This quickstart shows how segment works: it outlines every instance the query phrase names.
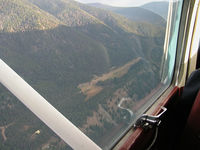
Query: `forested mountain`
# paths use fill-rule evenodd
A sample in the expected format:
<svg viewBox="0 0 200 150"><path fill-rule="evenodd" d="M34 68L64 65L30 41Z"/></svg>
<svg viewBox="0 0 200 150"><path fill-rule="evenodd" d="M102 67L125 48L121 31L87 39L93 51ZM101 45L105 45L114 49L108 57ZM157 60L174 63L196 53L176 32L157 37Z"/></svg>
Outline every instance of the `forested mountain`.
<svg viewBox="0 0 200 150"><path fill-rule="evenodd" d="M60 21L51 15L43 11L37 7L36 7L30 3L16 0L0 0L0 19L1 17L0 26L0 32L14 32L30 30L42 30L46 29L55 28L60 22Z"/></svg>
<svg viewBox="0 0 200 150"><path fill-rule="evenodd" d="M129 106L134 112L145 101L144 97L150 93L159 83L159 76L160 64L163 51L164 32L165 30L163 26L137 20L133 21L113 12L92 7L70 0L0 0L0 58L6 62L10 66L54 106L86 134L102 147L108 145L110 141L122 131L134 117L129 114L118 106L120 101L124 97L129 97ZM34 149L68 149L64 143L58 138L14 97L2 86L0 86L0 149L9 150ZM141 104L141 99L144 99Z"/></svg>
<svg viewBox="0 0 200 150"><path fill-rule="evenodd" d="M118 31L118 32L122 30L123 31L129 32L144 36L155 36L153 35L159 36L160 31L160 27L157 28L151 24L147 23L135 22L129 20L124 17L121 16L113 13L109 11L98 9L84 5L80 3L74 2L69 0L65 0L61 1L53 0L49 3L49 1L47 0L41 1L43 0L28 0L30 1L42 9L47 11L61 20L66 24L70 26L85 26L93 24L99 24L103 25L108 28L113 30L114 29ZM90 29L89 27L88 30Z"/></svg>
<svg viewBox="0 0 200 150"><path fill-rule="evenodd" d="M126 17L131 20L135 22L146 22L157 25L165 26L166 22L161 16L163 14L159 15L159 13L155 13L155 12L148 9L147 9L140 7L114 7L98 3L90 3L87 5L92 6L98 8L103 8L101 9L109 10L116 13Z"/></svg>

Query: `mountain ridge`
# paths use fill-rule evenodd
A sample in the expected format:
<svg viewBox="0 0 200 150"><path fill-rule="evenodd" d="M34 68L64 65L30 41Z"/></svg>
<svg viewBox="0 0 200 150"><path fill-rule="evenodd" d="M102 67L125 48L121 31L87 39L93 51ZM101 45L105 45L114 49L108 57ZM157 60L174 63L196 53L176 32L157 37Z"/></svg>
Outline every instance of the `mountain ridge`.
<svg viewBox="0 0 200 150"><path fill-rule="evenodd" d="M111 29L115 28L118 30L122 29L123 30L127 32L131 32L140 35L149 36L153 36L158 34L162 27L158 26L156 28L150 24L148 23L137 22L137 23L130 21L126 18L122 16L114 14L112 12L104 10L95 9L86 5L73 1L70 3L72 1L64 0L52 0L51 3L54 3L50 6L46 7L43 6L47 3L48 5L48 0L40 1L42 0L28 0L31 2L41 8L50 13L59 19L66 24L68 24L68 20L73 20L76 22L81 22L80 17L69 16L68 14L74 13L74 11L80 13L78 14L82 14L82 12L86 13L86 16L90 16L92 18L97 22L93 22L92 24L98 23L99 24L103 24L109 28ZM83 26L87 25L92 23L90 23L87 22L79 25L77 26ZM62 4L62 8L58 7L58 3ZM139 32L141 27L143 28L143 32ZM48 9L54 10L55 11L49 11ZM67 12L65 11L66 9L67 7ZM58 9L62 11L59 12ZM82 19L85 20L85 19L86 18ZM72 7L73 9L70 8ZM72 24L74 23L69 23Z"/></svg>
<svg viewBox="0 0 200 150"><path fill-rule="evenodd" d="M141 7L115 7L107 5L106 5L99 3L88 3L87 5L94 7L103 9L108 10L109 10L116 13L126 17L129 19L131 19L133 21L147 22L152 24L161 25L165 25L166 23L167 22L163 19L161 17L158 13L152 12L154 11ZM136 14L138 15L135 15Z"/></svg>
<svg viewBox="0 0 200 150"><path fill-rule="evenodd" d="M155 13L160 15L161 16L166 20L167 20L168 10L169 2L151 2L153 3L149 3L145 4L142 6L141 7L149 10Z"/></svg>
<svg viewBox="0 0 200 150"><path fill-rule="evenodd" d="M55 27L62 23L61 22L53 16L47 13L40 9L36 6L26 1L22 0L0 0L0 8L1 10L0 15L1 19L0 24L0 31L9 32L13 32L31 30L41 30L50 29Z"/></svg>

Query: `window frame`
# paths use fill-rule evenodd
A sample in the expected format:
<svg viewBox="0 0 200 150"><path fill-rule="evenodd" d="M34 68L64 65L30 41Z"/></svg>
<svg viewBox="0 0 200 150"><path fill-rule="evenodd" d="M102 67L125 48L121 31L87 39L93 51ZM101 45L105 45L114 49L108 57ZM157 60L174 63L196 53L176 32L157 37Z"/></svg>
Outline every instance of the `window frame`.
<svg viewBox="0 0 200 150"><path fill-rule="evenodd" d="M190 73L196 69L195 67L196 65L198 49L199 47L200 35L196 34L200 31L199 25L200 27L200 0L184 0L183 3L180 23L179 28L179 32L176 50L176 58L174 67L174 71L172 81L169 87L161 93L160 92L160 97L158 97L150 107L145 111L143 112L149 115L157 115L160 113L162 105L164 108L173 96L180 92L181 88L184 86L187 79ZM134 149L138 149L138 142L139 144L139 149L144 149L145 141L151 140L147 137L149 136L153 136L150 132L150 135L145 134L143 129L139 128L135 129L131 128L127 133L113 148L113 150L119 150L117 149L123 150ZM165 44L165 50L163 51L166 51L167 46ZM191 53L194 53L193 58L191 54ZM143 141L140 140L143 139ZM194 39L199 39L197 40ZM143 138L145 137L146 139Z"/></svg>

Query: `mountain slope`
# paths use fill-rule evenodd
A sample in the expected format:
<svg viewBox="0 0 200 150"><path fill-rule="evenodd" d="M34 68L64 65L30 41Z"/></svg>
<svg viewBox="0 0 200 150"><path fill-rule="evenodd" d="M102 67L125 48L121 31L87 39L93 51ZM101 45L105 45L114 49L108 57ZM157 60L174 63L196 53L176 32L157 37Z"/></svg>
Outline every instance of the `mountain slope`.
<svg viewBox="0 0 200 150"><path fill-rule="evenodd" d="M90 3L87 5L92 6L98 8L106 9L126 17L131 20L133 21L140 22L147 22L152 24L161 25L163 25L162 26L166 24L166 21L158 15L153 12L143 8L137 7L114 7L106 5L105 5L98 3Z"/></svg>
<svg viewBox="0 0 200 150"><path fill-rule="evenodd" d="M113 13L109 11L98 9L69 0L52 0L49 4L48 0L28 0L30 1L41 9L47 11L62 21L70 27L70 22L72 20L78 23L82 22L82 17L81 16L87 17L91 17L93 21L88 23L87 18L83 20L87 21L85 23L73 26L73 24L71 27L75 27L77 31L83 32L84 34L101 43L105 48L107 52L109 57L109 61L111 66L119 66L129 61L133 58L138 56L138 54L144 55L143 51L140 50L144 45L140 44L141 40L136 39L142 39L142 36L149 37L149 38L154 37L163 37L164 33L164 28L161 26L156 26L148 23L136 22L131 21L124 17ZM69 16L70 13L74 11L79 13L77 17ZM142 45L141 48L138 48L139 45Z"/></svg>
<svg viewBox="0 0 200 150"><path fill-rule="evenodd" d="M124 16L134 21L148 22L152 24L158 25L165 26L166 22L164 19L163 19L158 15L146 9L141 8L137 7L133 8L120 8L113 11Z"/></svg>
<svg viewBox="0 0 200 150"><path fill-rule="evenodd" d="M1 17L0 24L0 31L10 32L14 32L30 30L41 30L53 28L59 25L60 23L60 21L51 15L41 10L37 7L28 2L25 2L21 0L0 0L0 19Z"/></svg>
<svg viewBox="0 0 200 150"><path fill-rule="evenodd" d="M86 5L83 5L79 4L81 8L82 9L83 9L89 13L93 15L102 21L106 24L112 27L113 28L120 28L127 32L128 32L143 36L149 36L153 37L156 36L160 36L159 34L162 29L163 31L163 27L160 24L156 26L151 24L152 23L147 22L137 21L132 21L123 16L107 10L98 9L93 7L90 7ZM142 31L141 29L142 27Z"/></svg>
<svg viewBox="0 0 200 150"><path fill-rule="evenodd" d="M83 26L93 24L102 24L108 28L113 29L118 31L122 30L126 32L129 32L137 34L143 36L154 36L159 34L161 30L163 30L161 26L156 27L151 24L142 22L133 22L129 20L122 16L112 13L112 12L87 6L77 2L69 0L52 0L50 4L48 0L41 1L43 0L28 0L31 2L36 5L40 8L48 12L64 22L66 24L70 26ZM92 18L92 23L91 21Z"/></svg>
<svg viewBox="0 0 200 150"><path fill-rule="evenodd" d="M99 23L97 19L92 16L75 5L76 4L74 1L70 0L50 0L52 1L46 0L27 0L29 1L47 12L48 12L64 22L67 26L81 26L86 25L92 23Z"/></svg>
<svg viewBox="0 0 200 150"><path fill-rule="evenodd" d="M149 10L161 16L166 20L167 20L168 11L168 7L169 3L167 2L151 2L153 3L148 3L142 6L142 8L148 9Z"/></svg>

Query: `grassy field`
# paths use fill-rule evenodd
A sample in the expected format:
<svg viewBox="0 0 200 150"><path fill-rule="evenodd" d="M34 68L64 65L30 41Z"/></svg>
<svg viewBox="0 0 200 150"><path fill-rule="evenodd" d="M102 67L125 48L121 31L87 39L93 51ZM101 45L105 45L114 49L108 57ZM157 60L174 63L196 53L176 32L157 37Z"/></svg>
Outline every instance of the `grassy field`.
<svg viewBox="0 0 200 150"><path fill-rule="evenodd" d="M131 66L135 64L142 59L140 58L142 57L138 57L138 58L132 60L126 64L116 69L109 71L111 72L106 73L101 76L96 76L89 82L84 83L80 84L79 84L78 88L80 88L82 93L87 96L85 100L87 100L91 98L96 95L103 90L103 87L97 85L97 83L101 81L105 81L110 79L119 78L123 76L127 73Z"/></svg>

